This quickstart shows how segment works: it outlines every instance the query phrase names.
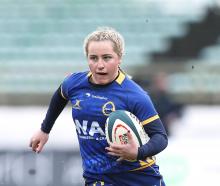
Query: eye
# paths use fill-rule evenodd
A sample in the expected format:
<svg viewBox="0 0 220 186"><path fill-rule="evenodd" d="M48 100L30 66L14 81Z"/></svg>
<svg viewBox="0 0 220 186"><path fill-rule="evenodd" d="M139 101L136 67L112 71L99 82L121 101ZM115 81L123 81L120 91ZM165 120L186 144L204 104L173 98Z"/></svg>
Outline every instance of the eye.
<svg viewBox="0 0 220 186"><path fill-rule="evenodd" d="M96 56L91 55L93 56L89 56L89 59L92 61L97 61L98 59L98 57Z"/></svg>
<svg viewBox="0 0 220 186"><path fill-rule="evenodd" d="M106 55L108 56L105 56L103 57L104 61L108 61L112 59L112 56Z"/></svg>

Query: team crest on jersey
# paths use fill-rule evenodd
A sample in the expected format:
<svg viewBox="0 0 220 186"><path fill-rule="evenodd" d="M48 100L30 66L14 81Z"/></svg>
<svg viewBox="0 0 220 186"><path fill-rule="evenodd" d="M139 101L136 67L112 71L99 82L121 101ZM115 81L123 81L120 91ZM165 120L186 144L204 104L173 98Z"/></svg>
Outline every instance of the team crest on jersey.
<svg viewBox="0 0 220 186"><path fill-rule="evenodd" d="M102 111L104 115L109 116L111 112L115 111L115 106L113 102L109 101L110 102L105 103L102 108Z"/></svg>
<svg viewBox="0 0 220 186"><path fill-rule="evenodd" d="M80 102L83 100L80 100L76 99L75 104L72 105L72 108L76 109L80 109L78 110L82 109L80 105Z"/></svg>

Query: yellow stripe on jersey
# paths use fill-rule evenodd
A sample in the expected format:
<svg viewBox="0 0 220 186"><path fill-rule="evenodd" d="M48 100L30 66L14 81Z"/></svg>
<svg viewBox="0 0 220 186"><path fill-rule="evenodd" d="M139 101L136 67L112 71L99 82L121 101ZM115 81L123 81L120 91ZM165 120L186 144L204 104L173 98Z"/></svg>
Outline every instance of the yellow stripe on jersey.
<svg viewBox="0 0 220 186"><path fill-rule="evenodd" d="M119 75L117 79L116 78L116 82L119 84L123 84L121 83L123 82L125 78L125 74L120 71L119 70Z"/></svg>
<svg viewBox="0 0 220 186"><path fill-rule="evenodd" d="M150 123L151 122L157 119L159 119L159 115L154 115L156 116L151 117L146 120L145 120L142 122L141 122L143 126Z"/></svg>
<svg viewBox="0 0 220 186"><path fill-rule="evenodd" d="M125 77L125 74L123 72L119 71L119 74L116 80L115 81L119 84L120 84L124 81ZM88 72L87 77L93 76L92 75L92 73L90 72Z"/></svg>
<svg viewBox="0 0 220 186"><path fill-rule="evenodd" d="M144 166L149 165L149 163L155 162L156 159L155 156L151 156L153 157L147 157L145 161L141 160L139 160L140 166Z"/></svg>
<svg viewBox="0 0 220 186"><path fill-rule="evenodd" d="M143 169L148 167L154 164L155 162L155 160L151 159L152 160L147 160L147 162L139 160L141 161L139 161L141 166L141 167L131 170L129 171L135 171Z"/></svg>
<svg viewBox="0 0 220 186"><path fill-rule="evenodd" d="M141 167L148 165L150 163L140 160L139 161Z"/></svg>
<svg viewBox="0 0 220 186"><path fill-rule="evenodd" d="M62 86L61 87L61 95L66 101L67 99L64 95L63 93Z"/></svg>
<svg viewBox="0 0 220 186"><path fill-rule="evenodd" d="M87 77L89 77L93 74L91 72L88 72Z"/></svg>
<svg viewBox="0 0 220 186"><path fill-rule="evenodd" d="M97 183L97 180L94 184L93 182L93 186L98 186L98 183L100 183L101 186L104 186L104 182L102 181L98 181Z"/></svg>

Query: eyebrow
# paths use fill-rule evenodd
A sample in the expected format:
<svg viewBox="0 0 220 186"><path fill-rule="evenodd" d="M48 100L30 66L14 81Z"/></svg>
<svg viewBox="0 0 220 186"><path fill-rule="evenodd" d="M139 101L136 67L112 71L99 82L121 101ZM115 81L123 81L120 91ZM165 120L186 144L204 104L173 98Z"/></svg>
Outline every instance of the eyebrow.
<svg viewBox="0 0 220 186"><path fill-rule="evenodd" d="M112 54L102 54L104 55L100 55L103 56L112 56ZM99 55L93 54L89 54L89 56L97 56Z"/></svg>
<svg viewBox="0 0 220 186"><path fill-rule="evenodd" d="M104 54L101 56L107 56L108 55L112 56L112 54Z"/></svg>

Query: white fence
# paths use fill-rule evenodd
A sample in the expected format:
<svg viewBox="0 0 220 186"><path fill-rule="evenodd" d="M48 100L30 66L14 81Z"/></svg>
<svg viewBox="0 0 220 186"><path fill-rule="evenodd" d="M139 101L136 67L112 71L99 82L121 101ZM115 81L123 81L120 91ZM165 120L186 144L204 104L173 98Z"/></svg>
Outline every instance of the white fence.
<svg viewBox="0 0 220 186"><path fill-rule="evenodd" d="M82 174L81 161L78 150L78 141L76 136L75 129L71 116L71 108L66 108L61 114L56 123L50 135L50 139L43 152L37 155L31 152L28 146L29 140L33 133L38 130L43 119L46 113L46 107L0 107L0 186L27 186L31 185L36 186L56 186L60 185L64 186L77 185L82 185ZM177 121L174 125L167 149L157 156L157 160L161 171L168 186L186 186L197 185L204 186L217 184L220 173L220 163L219 159L220 155L220 122L219 118L220 110L220 106L187 106L184 111L182 119Z"/></svg>

